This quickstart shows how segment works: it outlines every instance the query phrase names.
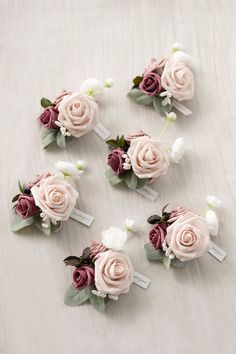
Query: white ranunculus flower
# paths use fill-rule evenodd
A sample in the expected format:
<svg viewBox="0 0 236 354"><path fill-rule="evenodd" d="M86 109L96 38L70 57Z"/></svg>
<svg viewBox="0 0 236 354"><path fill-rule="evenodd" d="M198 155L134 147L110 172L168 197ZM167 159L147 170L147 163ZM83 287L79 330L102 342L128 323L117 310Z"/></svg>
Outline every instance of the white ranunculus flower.
<svg viewBox="0 0 236 354"><path fill-rule="evenodd" d="M184 63L188 66L193 69L194 67L194 63L192 57L188 54L183 51L179 50L174 52L172 58L173 58L175 62L180 62Z"/></svg>
<svg viewBox="0 0 236 354"><path fill-rule="evenodd" d="M210 235L215 236L217 236L218 232L219 224L218 219L216 213L212 210L208 210L205 215L206 222L209 230Z"/></svg>
<svg viewBox="0 0 236 354"><path fill-rule="evenodd" d="M81 171L85 171L85 170L87 166L85 162L86 161L80 160L79 159L76 163L76 165L77 169Z"/></svg>
<svg viewBox="0 0 236 354"><path fill-rule="evenodd" d="M92 78L85 80L82 85L80 91L81 94L85 94L89 96L91 96L97 101L101 100L103 98L104 92L104 86L98 79Z"/></svg>
<svg viewBox="0 0 236 354"><path fill-rule="evenodd" d="M219 208L221 205L221 201L219 199L212 195L213 196L209 196L209 194L206 198L206 201L209 207L212 208Z"/></svg>
<svg viewBox="0 0 236 354"><path fill-rule="evenodd" d="M126 218L125 220L125 224L127 231L132 232L136 232L137 228L137 224L135 220L130 219Z"/></svg>
<svg viewBox="0 0 236 354"><path fill-rule="evenodd" d="M185 146L184 139L181 137L176 139L171 149L170 156L171 161L175 163L179 163L183 156L185 151Z"/></svg>
<svg viewBox="0 0 236 354"><path fill-rule="evenodd" d="M102 242L105 247L109 249L112 249L118 251L123 249L125 244L127 240L127 232L119 228L115 227L110 227L109 229L102 231Z"/></svg>
<svg viewBox="0 0 236 354"><path fill-rule="evenodd" d="M79 160L76 164L64 161L57 161L59 162L55 163L55 168L60 172L66 177L72 177L76 179L77 178L82 174L84 173L84 169L80 168L79 167L77 164L78 162L82 163Z"/></svg>
<svg viewBox="0 0 236 354"><path fill-rule="evenodd" d="M183 49L183 44L179 42L176 42L174 43L172 48L174 52L177 51L182 51Z"/></svg>

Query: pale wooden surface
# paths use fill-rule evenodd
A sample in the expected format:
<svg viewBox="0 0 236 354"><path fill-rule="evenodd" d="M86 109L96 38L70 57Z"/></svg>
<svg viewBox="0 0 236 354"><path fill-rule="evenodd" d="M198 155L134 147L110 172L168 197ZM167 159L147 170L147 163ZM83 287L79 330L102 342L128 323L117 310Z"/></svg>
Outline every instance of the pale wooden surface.
<svg viewBox="0 0 236 354"><path fill-rule="evenodd" d="M91 354L150 354L154 353L171 354L232 354L236 352L235 320L236 316L235 197L235 148L236 120L235 116L236 6L235 1L171 0L160 1L136 0L117 1L109 0L92 1L74 0L66 1L54 0L0 0L0 29L1 145L0 154L1 158L0 283L0 354ZM158 134L163 121L154 111L136 105L125 97L133 76L141 73L150 56L168 54L173 43L178 40L183 43L196 62L196 96L190 106L194 113L190 118L179 117L165 137L170 144L178 136L183 136L187 143L187 153L181 164L172 166L165 178L161 178L154 186L160 193L160 199L154 204L134 192L110 187L104 175L107 147L93 132L82 138L65 151L53 148L45 152L41 147L36 119L40 112L39 101L42 95L53 97L63 88L76 90L86 77L114 78L116 86L108 92L100 110L100 116L105 126L115 134L132 132L140 128L154 135ZM98 313L89 305L72 308L63 305L63 295L71 280L71 269L66 269L61 260L72 253L78 255L91 239L100 239L101 230L111 225L122 226L125 217L135 218L141 223L141 231L129 242L127 250L137 270L152 279L150 289L145 291L134 285L130 293L121 297L119 303L111 304L105 314ZM32 230L20 235L14 234L9 230L11 211L10 199L17 190L17 179L29 180L35 173L50 170L58 159L66 160L85 159L90 167L80 183L80 208L95 216L95 221L90 230L71 219L61 231L49 239ZM208 254L183 270L172 269L168 272L159 263L151 264L146 260L143 250L149 228L145 221L150 214L158 212L165 203L182 203L196 211L202 210L206 194L216 194L222 201L220 237L216 240L229 254L222 264Z"/></svg>

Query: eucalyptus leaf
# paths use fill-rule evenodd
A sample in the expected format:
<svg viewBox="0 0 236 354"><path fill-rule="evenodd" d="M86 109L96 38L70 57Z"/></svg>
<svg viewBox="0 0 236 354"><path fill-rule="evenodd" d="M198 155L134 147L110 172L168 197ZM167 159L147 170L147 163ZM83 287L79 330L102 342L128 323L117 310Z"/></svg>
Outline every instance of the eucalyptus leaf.
<svg viewBox="0 0 236 354"><path fill-rule="evenodd" d="M13 218L11 223L11 227L12 231L16 232L20 230L33 224L34 224L34 218L32 217L28 217L30 218L24 219L20 218L16 213Z"/></svg>
<svg viewBox="0 0 236 354"><path fill-rule="evenodd" d="M87 301L89 298L89 289L85 287L83 289L79 289L75 288L73 282L66 292L64 298L64 303L69 306L75 306L80 305Z"/></svg>
<svg viewBox="0 0 236 354"><path fill-rule="evenodd" d="M34 223L35 225L44 235L49 236L51 235L51 225L47 228L43 227L42 224L43 222L41 217L40 216L36 216L35 218L34 216Z"/></svg>
<svg viewBox="0 0 236 354"><path fill-rule="evenodd" d="M163 263L167 270L169 270L170 266L171 266L171 262L172 262L171 258L165 256L163 262Z"/></svg>
<svg viewBox="0 0 236 354"><path fill-rule="evenodd" d="M185 268L187 263L188 262L183 262L176 258L174 258L171 263L172 266L176 268Z"/></svg>
<svg viewBox="0 0 236 354"><path fill-rule="evenodd" d="M137 189L138 182L138 178L132 170L126 173L124 178L125 182L130 189Z"/></svg>
<svg viewBox="0 0 236 354"><path fill-rule="evenodd" d="M110 183L110 184L114 186L123 182L123 179L116 175L114 173L112 170L113 169L110 169L106 171L105 174L108 179Z"/></svg>
<svg viewBox="0 0 236 354"><path fill-rule="evenodd" d="M138 181L136 189L140 189L144 187L144 185L146 185L149 180L149 178L143 178L141 179L137 177L138 179Z"/></svg>
<svg viewBox="0 0 236 354"><path fill-rule="evenodd" d="M50 129L44 128L42 129L41 138L43 148L45 148L49 145L56 140L57 130L58 129Z"/></svg>
<svg viewBox="0 0 236 354"><path fill-rule="evenodd" d="M133 89L132 89L128 92L127 96L130 98L134 99L135 100L144 94L139 90L140 89L135 88Z"/></svg>
<svg viewBox="0 0 236 354"><path fill-rule="evenodd" d="M163 107L162 102L164 98L161 98L160 96L157 96L153 97L153 106L155 110L156 111L161 114L161 115L165 117L167 112L168 114L171 110L172 106L172 104L170 105L168 104L164 106Z"/></svg>
<svg viewBox="0 0 236 354"><path fill-rule="evenodd" d="M164 261L165 255L164 251L160 249L156 250L151 243L146 243L144 247L146 254L147 258L150 260Z"/></svg>
<svg viewBox="0 0 236 354"><path fill-rule="evenodd" d="M12 201L13 203L17 201L20 195L21 194L19 194L15 195L12 199Z"/></svg>
<svg viewBox="0 0 236 354"><path fill-rule="evenodd" d="M66 145L70 145L74 140L74 137L72 136L66 136L65 138L66 142Z"/></svg>
<svg viewBox="0 0 236 354"><path fill-rule="evenodd" d="M62 221L57 221L56 225L52 224L51 225L51 232L56 232L60 230L62 226Z"/></svg>
<svg viewBox="0 0 236 354"><path fill-rule="evenodd" d="M92 285L88 290L89 294L89 298L91 303L99 312L103 312L105 310L106 302L104 298L100 297L97 297L99 296L93 294L92 291L94 288Z"/></svg>
<svg viewBox="0 0 236 354"><path fill-rule="evenodd" d="M41 102L41 106L44 108L46 108L52 105L52 102L48 99L43 97L40 102Z"/></svg>
<svg viewBox="0 0 236 354"><path fill-rule="evenodd" d="M56 137L56 141L57 145L61 148L65 148L66 146L66 140L65 136L61 134L60 130L58 130Z"/></svg>
<svg viewBox="0 0 236 354"><path fill-rule="evenodd" d="M149 95L142 94L142 96L139 96L139 97L135 99L135 102L142 105L152 105L153 101L153 97L151 96L147 96Z"/></svg>

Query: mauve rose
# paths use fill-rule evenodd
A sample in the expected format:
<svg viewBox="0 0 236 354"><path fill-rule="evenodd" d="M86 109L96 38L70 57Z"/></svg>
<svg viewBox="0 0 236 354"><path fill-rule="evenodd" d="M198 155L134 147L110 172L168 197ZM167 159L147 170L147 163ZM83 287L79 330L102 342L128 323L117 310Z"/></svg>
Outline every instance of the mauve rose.
<svg viewBox="0 0 236 354"><path fill-rule="evenodd" d="M94 283L94 274L95 272L93 267L87 265L83 265L79 268L76 268L73 274L73 278L74 284L76 288L87 287L88 287Z"/></svg>
<svg viewBox="0 0 236 354"><path fill-rule="evenodd" d="M167 226L164 224L158 224L150 231L149 236L150 242L151 242L155 249L162 249L162 245L165 239L167 231L166 232Z"/></svg>
<svg viewBox="0 0 236 354"><path fill-rule="evenodd" d="M40 116L39 119L40 123L45 127L51 129L58 129L58 127L55 123L58 117L58 110L55 108L51 106L50 106L46 108Z"/></svg>
<svg viewBox="0 0 236 354"><path fill-rule="evenodd" d="M52 173L47 172L47 173L40 175L36 175L35 179L28 184L26 188L26 189L30 189L34 186L39 184L40 181L52 175L50 174Z"/></svg>
<svg viewBox="0 0 236 354"><path fill-rule="evenodd" d="M174 222L180 217L188 212L189 210L181 206L180 206L178 207L177 207L170 211L169 216L168 223L172 223Z"/></svg>
<svg viewBox="0 0 236 354"><path fill-rule="evenodd" d="M147 67L144 71L144 75L145 75L150 72L154 72L160 76L162 75L164 68L168 60L168 59L163 57L159 59L153 58L151 58L149 63Z"/></svg>
<svg viewBox="0 0 236 354"><path fill-rule="evenodd" d="M111 168L117 176L118 176L124 172L123 165L124 161L125 161L123 157L121 156L126 153L125 152L123 149L119 148L116 149L115 149L108 155L108 159L107 163Z"/></svg>
<svg viewBox="0 0 236 354"><path fill-rule="evenodd" d="M161 90L161 77L155 73L151 72L145 75L143 79L139 85L139 89L144 93L147 95L152 96L156 96Z"/></svg>
<svg viewBox="0 0 236 354"><path fill-rule="evenodd" d="M21 194L18 199L18 203L15 210L16 212L21 218L26 219L30 217L34 216L39 213L39 209L35 204L34 198L32 196Z"/></svg>
<svg viewBox="0 0 236 354"><path fill-rule="evenodd" d="M89 254L90 258L94 261L100 257L101 253L105 252L106 248L103 244L104 243L93 241L92 241L90 246L90 250Z"/></svg>
<svg viewBox="0 0 236 354"><path fill-rule="evenodd" d="M209 248L210 240L209 233L206 222L203 218L191 212L187 212L179 218L167 228L166 242L170 249L178 259L179 259L183 262L202 256L205 251Z"/></svg>

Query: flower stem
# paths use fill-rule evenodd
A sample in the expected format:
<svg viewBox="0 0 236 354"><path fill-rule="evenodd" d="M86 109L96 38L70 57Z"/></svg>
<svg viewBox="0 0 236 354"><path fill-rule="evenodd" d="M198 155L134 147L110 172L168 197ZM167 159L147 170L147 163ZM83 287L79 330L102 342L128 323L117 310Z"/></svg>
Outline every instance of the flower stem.
<svg viewBox="0 0 236 354"><path fill-rule="evenodd" d="M161 139L162 135L163 136L171 122L173 121L167 118L167 120L163 126L160 133L158 137L158 139Z"/></svg>

